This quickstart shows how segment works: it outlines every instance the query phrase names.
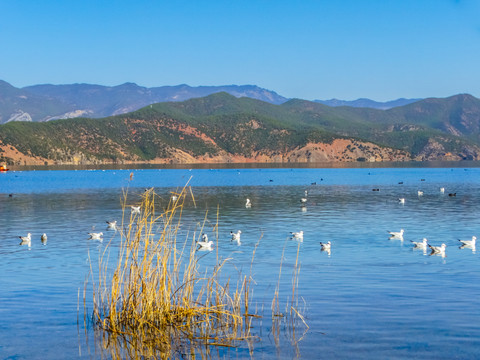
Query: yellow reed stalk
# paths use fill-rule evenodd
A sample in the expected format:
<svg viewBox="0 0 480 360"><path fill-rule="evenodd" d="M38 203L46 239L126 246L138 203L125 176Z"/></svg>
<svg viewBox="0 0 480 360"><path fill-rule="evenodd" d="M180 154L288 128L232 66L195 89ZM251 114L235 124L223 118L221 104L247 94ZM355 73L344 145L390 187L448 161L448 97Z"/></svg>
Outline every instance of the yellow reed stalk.
<svg viewBox="0 0 480 360"><path fill-rule="evenodd" d="M118 256L113 269L108 265L110 242L99 255L98 276L95 283L91 264L93 296L93 318L99 329L105 332L102 342L111 352L112 357L132 356L137 357L158 357L167 358L180 349L186 353L199 351L199 345L232 347L238 341L251 341L252 320L260 316L251 312L253 265L258 242L253 252L249 275L244 275L237 281L235 293L230 293L231 282L228 278L223 285L220 281L222 271L230 258L220 260L218 252L218 233L219 211L217 206L216 237L216 262L211 270L205 268L205 273L201 275L199 261L202 257L196 252L196 240L200 238L206 224L208 212L191 239L177 245L177 238L187 193L187 186L180 190L172 193L177 199L170 198L166 209L159 210L157 194L151 188L143 194L140 214L126 213L128 191L124 191L121 203L123 211ZM277 286L272 306L272 313L278 313L278 298L279 284ZM294 284L298 285L298 269L294 276ZM195 207L196 205L191 187L188 188ZM297 294L292 290L292 301Z"/></svg>

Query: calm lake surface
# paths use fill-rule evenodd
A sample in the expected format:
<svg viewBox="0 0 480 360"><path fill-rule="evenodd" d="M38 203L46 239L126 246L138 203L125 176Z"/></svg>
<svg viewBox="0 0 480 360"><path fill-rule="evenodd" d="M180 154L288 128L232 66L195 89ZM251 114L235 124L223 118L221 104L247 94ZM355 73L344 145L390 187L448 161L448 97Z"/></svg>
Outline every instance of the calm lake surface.
<svg viewBox="0 0 480 360"><path fill-rule="evenodd" d="M258 242L253 269L255 302L264 318L253 330L261 338L253 344L253 357L260 359L290 358L421 359L478 359L480 355L480 254L471 248L460 249L458 240L480 235L480 167L454 167L432 168L322 168L161 169L16 171L0 174L0 359L34 359L109 358L89 323L84 327L82 300L77 298L89 273L89 255L94 260L111 239L113 253L120 236L106 229L105 220L122 220L120 201L123 189L128 189L128 204L138 203L145 188L153 187L166 206L172 191L180 190L188 181L196 201L188 200L182 219L181 237L198 233L206 217L204 232L214 239L213 228L219 208L218 254L223 258L233 257L230 276L236 280L238 269L249 268L254 248ZM304 315L309 329L299 324L294 335L286 329L280 336L280 345L276 346L272 333L269 309L278 277L283 252L281 303L291 294L291 279L299 244L300 277L298 290ZM447 244L446 257L436 256L413 248L410 240L419 241L424 237L433 245ZM240 344L239 348L214 350L212 357L249 358L248 346ZM92 229L104 232L104 242L87 240ZM31 247L19 245L20 237L29 232L33 235ZM405 230L404 241L389 238L387 231ZM230 241L230 231L242 230L241 245ZM215 251L202 253L202 261L206 266L214 261ZM332 253L321 252L319 242L332 241ZM290 232L304 231L303 243L290 239ZM48 243L44 247L40 240L41 233L48 233ZM300 202L306 189L308 193L306 206L302 208ZM246 197L252 201L252 208L245 208ZM87 305L91 310L91 296L87 295ZM400 204L398 198L405 198L405 204Z"/></svg>

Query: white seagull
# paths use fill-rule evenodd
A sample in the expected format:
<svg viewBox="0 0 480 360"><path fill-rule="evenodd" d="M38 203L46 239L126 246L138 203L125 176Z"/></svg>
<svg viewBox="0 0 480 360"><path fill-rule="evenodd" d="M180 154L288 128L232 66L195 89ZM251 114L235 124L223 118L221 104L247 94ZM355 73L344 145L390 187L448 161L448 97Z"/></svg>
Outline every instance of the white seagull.
<svg viewBox="0 0 480 360"><path fill-rule="evenodd" d="M114 221L106 221L107 225L107 230L112 230L116 231L117 229L116 224L117 226L117 222L116 220Z"/></svg>
<svg viewBox="0 0 480 360"><path fill-rule="evenodd" d="M300 232L291 232L293 238L300 239L304 240L303 239L303 231L298 231Z"/></svg>
<svg viewBox="0 0 480 360"><path fill-rule="evenodd" d="M31 245L31 233L28 233L27 236L19 236L19 237L21 240L22 241L18 244L21 245L28 245L29 248Z"/></svg>
<svg viewBox="0 0 480 360"><path fill-rule="evenodd" d="M197 245L199 245L199 248L197 249L208 250L212 250L213 241L208 241L208 237L207 234L202 234L202 241L197 241Z"/></svg>
<svg viewBox="0 0 480 360"><path fill-rule="evenodd" d="M475 247L476 245L476 236L472 236L472 239L470 240L464 240L458 239L462 244L462 246L467 247Z"/></svg>
<svg viewBox="0 0 480 360"><path fill-rule="evenodd" d="M418 196L423 196L424 194L424 192L419 190L417 192Z"/></svg>
<svg viewBox="0 0 480 360"><path fill-rule="evenodd" d="M230 234L232 238L231 240L233 241L234 240L238 242L240 241L240 237L242 232L240 231L242 230L238 230L237 233L235 233L232 231L231 230Z"/></svg>
<svg viewBox="0 0 480 360"><path fill-rule="evenodd" d="M404 240L403 239L404 229L401 229L400 232L395 232L387 231L390 235L389 239L390 238L391 239L395 238Z"/></svg>
<svg viewBox="0 0 480 360"><path fill-rule="evenodd" d="M443 193L441 194L445 193L445 188L443 187L440 188L440 193Z"/></svg>
<svg viewBox="0 0 480 360"><path fill-rule="evenodd" d="M245 207L247 208L251 208L252 204L251 205L250 199L247 198L246 201Z"/></svg>
<svg viewBox="0 0 480 360"><path fill-rule="evenodd" d="M131 206L131 212L132 216L134 214L140 214L140 206Z"/></svg>
<svg viewBox="0 0 480 360"><path fill-rule="evenodd" d="M443 257L445 257L446 244L442 243L442 245L440 246L433 246L429 244L428 245L431 250L430 256L435 254L440 255Z"/></svg>
<svg viewBox="0 0 480 360"><path fill-rule="evenodd" d="M400 204L405 204L405 198L399 198L398 200Z"/></svg>
<svg viewBox="0 0 480 360"><path fill-rule="evenodd" d="M100 233L88 233L89 237L90 236L88 240L96 240L103 241L103 232L98 232Z"/></svg>
<svg viewBox="0 0 480 360"><path fill-rule="evenodd" d="M46 245L47 243L47 236L44 232L41 237L41 241L43 245Z"/></svg>
<svg viewBox="0 0 480 360"><path fill-rule="evenodd" d="M323 251L330 251L331 249L331 242L329 241L326 243L324 243L320 242L322 252Z"/></svg>
<svg viewBox="0 0 480 360"><path fill-rule="evenodd" d="M428 242L427 238L423 238L423 240L419 242L411 241L415 248L424 249L422 250L426 251L428 244Z"/></svg>

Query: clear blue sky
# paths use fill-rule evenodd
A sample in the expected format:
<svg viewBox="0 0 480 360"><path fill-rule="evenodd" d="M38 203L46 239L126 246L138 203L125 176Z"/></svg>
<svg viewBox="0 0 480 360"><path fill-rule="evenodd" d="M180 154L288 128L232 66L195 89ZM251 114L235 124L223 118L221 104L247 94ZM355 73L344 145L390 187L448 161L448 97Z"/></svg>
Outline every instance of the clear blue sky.
<svg viewBox="0 0 480 360"><path fill-rule="evenodd" d="M284 96L313 100L335 98L351 100L362 97L383 101L403 97L444 97L459 93L469 93L480 98L480 0L349 0L285 1L281 0L237 1L180 1L140 0L135 1L69 0L0 0L0 78L18 87L42 83L62 84L75 83L90 83L113 86L126 82L133 82L147 87L182 84L197 85L253 84L275 91Z"/></svg>

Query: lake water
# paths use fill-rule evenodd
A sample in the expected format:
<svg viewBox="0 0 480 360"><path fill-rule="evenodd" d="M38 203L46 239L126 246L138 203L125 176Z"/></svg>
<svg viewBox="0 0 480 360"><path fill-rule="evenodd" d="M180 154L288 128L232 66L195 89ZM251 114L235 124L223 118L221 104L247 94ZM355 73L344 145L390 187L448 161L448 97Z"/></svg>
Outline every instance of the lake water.
<svg viewBox="0 0 480 360"><path fill-rule="evenodd" d="M315 169L311 168L173 169L18 171L0 174L0 359L25 359L108 358L90 325L84 326L82 305L78 306L78 291L82 291L89 268L88 255L95 257L111 239L114 245L118 235L106 231L106 220L121 219L121 189L129 188L129 203L137 203L145 188L153 187L166 204L171 193L189 181L197 207L189 199L182 220L182 234L198 231L208 213L204 231L212 238L218 205L219 213L218 250L220 257L233 257L232 278L239 267L249 268L255 244L259 243L254 261L255 302L265 319L253 330L261 339L253 344L253 357L261 359L289 358L422 359L476 359L480 357L480 270L479 253L469 248L459 249L459 240L479 236L480 168L473 167L416 168L373 168ZM268 311L276 284L283 250L282 278L285 286L281 296L288 297L299 241L290 240L290 232L305 231L299 254L301 266L298 289L308 329L300 325L296 329L297 346L292 346L292 333L287 330L280 335L280 346L275 345ZM413 248L410 240L419 241L424 237L433 245L447 244L446 257L431 256ZM247 346L241 345L236 349L219 349L212 357L250 358ZM92 229L105 232L104 243L87 239ZM32 247L20 246L18 236L24 236L32 232ZM231 230L242 230L241 246L230 241ZM387 231L398 231L405 228L404 241L389 238ZM320 241L333 243L330 255L320 250ZM303 209L299 201L308 189L307 205ZM48 236L47 246L41 245L40 236L45 232ZM203 257L207 265L215 256L215 251ZM245 208L245 198L252 200L252 208ZM405 198L405 204L400 204L397 198Z"/></svg>

